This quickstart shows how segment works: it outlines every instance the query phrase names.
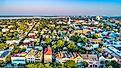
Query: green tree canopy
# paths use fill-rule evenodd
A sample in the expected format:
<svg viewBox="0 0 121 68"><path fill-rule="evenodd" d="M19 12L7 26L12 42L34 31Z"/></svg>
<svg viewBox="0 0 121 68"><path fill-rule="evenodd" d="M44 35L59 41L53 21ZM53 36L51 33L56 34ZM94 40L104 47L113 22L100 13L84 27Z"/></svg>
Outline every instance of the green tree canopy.
<svg viewBox="0 0 121 68"><path fill-rule="evenodd" d="M68 49L72 50L76 49L76 45L74 43L70 43L67 47Z"/></svg>
<svg viewBox="0 0 121 68"><path fill-rule="evenodd" d="M77 67L77 63L76 65L75 61L71 60L69 60L65 62L64 65L65 67L70 68L76 68Z"/></svg>
<svg viewBox="0 0 121 68"><path fill-rule="evenodd" d="M48 44L50 44L52 40L53 39L47 38L46 38L45 42Z"/></svg>
<svg viewBox="0 0 121 68"><path fill-rule="evenodd" d="M83 60L82 64L85 68L88 67L88 62L84 61Z"/></svg>
<svg viewBox="0 0 121 68"><path fill-rule="evenodd" d="M57 48L59 48L63 47L65 42L62 40L58 40L57 43Z"/></svg>
<svg viewBox="0 0 121 68"><path fill-rule="evenodd" d="M118 61L117 63L114 59L112 62L111 60L111 66L113 66L113 68L120 68L119 63L118 65Z"/></svg>

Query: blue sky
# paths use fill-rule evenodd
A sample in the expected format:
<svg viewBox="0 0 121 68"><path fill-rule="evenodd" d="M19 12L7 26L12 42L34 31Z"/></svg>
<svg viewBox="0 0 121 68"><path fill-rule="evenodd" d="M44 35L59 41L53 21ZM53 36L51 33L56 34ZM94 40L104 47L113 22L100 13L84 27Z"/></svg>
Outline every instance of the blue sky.
<svg viewBox="0 0 121 68"><path fill-rule="evenodd" d="M0 15L111 15L109 16L116 15L121 15L121 0L0 0Z"/></svg>

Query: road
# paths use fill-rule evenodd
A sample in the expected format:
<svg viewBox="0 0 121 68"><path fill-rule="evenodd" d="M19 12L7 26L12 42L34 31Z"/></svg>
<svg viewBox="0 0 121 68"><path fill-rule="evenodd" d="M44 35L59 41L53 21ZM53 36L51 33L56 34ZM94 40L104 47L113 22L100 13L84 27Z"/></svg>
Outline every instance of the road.
<svg viewBox="0 0 121 68"><path fill-rule="evenodd" d="M25 39L28 35L33 29L37 23L34 21L31 22L35 22L33 26L32 27L28 32L20 41L18 45L19 46Z"/></svg>

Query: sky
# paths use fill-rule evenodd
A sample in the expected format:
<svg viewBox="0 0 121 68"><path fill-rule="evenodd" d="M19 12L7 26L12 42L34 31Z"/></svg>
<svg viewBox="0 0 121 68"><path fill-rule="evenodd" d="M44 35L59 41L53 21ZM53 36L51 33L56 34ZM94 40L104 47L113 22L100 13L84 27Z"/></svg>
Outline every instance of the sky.
<svg viewBox="0 0 121 68"><path fill-rule="evenodd" d="M0 15L48 15L46 16L51 15L103 15L112 16L116 15L120 16L121 14L121 0L0 0Z"/></svg>

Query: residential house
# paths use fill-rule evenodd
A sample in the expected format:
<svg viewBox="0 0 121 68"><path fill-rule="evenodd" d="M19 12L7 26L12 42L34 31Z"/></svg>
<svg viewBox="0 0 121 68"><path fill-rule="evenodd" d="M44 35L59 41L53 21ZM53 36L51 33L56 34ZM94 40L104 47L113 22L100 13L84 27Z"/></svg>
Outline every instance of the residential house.
<svg viewBox="0 0 121 68"><path fill-rule="evenodd" d="M102 38L95 39L89 38L89 41L93 44L98 44L102 42L103 41Z"/></svg>
<svg viewBox="0 0 121 68"><path fill-rule="evenodd" d="M83 30L75 30L71 33L74 34L86 34L92 31L90 30L85 29Z"/></svg>
<svg viewBox="0 0 121 68"><path fill-rule="evenodd" d="M12 64L16 65L19 64L26 64L26 58L25 57L27 53L25 52L21 52L23 53L17 53L12 56L11 59Z"/></svg>
<svg viewBox="0 0 121 68"><path fill-rule="evenodd" d="M28 34L29 38L35 38L35 33L30 33Z"/></svg>
<svg viewBox="0 0 121 68"><path fill-rule="evenodd" d="M117 58L118 61L117 61L121 66L121 58Z"/></svg>
<svg viewBox="0 0 121 68"><path fill-rule="evenodd" d="M52 62L52 48L50 47L48 47L44 49L44 63Z"/></svg>
<svg viewBox="0 0 121 68"><path fill-rule="evenodd" d="M64 52L59 51L61 52L56 53L56 62L64 63L65 62L69 60L72 60L76 62L77 63L81 61L83 61L83 60L79 54L78 53L70 52L69 53L62 51Z"/></svg>
<svg viewBox="0 0 121 68"><path fill-rule="evenodd" d="M81 54L81 58L82 57L84 61L87 61L89 65L87 66L90 68L98 68L99 66L98 56L95 54Z"/></svg>
<svg viewBox="0 0 121 68"><path fill-rule="evenodd" d="M6 62L6 59L7 57L10 53L10 51L6 50L2 51L0 51L0 61L2 61Z"/></svg>
<svg viewBox="0 0 121 68"><path fill-rule="evenodd" d="M113 60L117 61L119 60L115 57L111 58L105 58L102 56L100 57L99 58L99 62L109 60L107 61L112 61Z"/></svg>
<svg viewBox="0 0 121 68"><path fill-rule="evenodd" d="M9 45L14 44L19 44L20 40L10 40L6 41L6 44L11 44Z"/></svg>
<svg viewBox="0 0 121 68"><path fill-rule="evenodd" d="M33 49L31 49L26 56L26 59L27 63L32 63L41 62L42 60L42 51L37 50Z"/></svg>
<svg viewBox="0 0 121 68"><path fill-rule="evenodd" d="M32 43L31 43L30 39L27 39L27 38L23 41L24 45L26 45L28 47L33 47Z"/></svg>

